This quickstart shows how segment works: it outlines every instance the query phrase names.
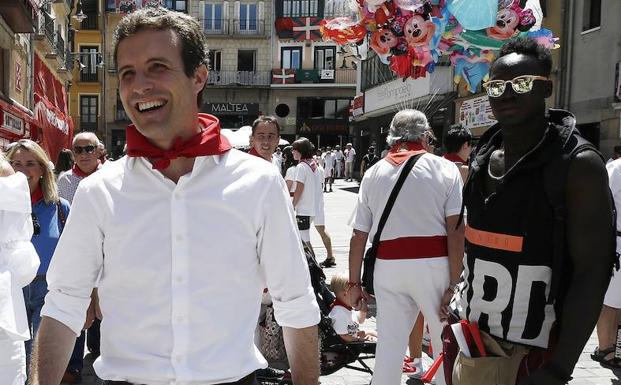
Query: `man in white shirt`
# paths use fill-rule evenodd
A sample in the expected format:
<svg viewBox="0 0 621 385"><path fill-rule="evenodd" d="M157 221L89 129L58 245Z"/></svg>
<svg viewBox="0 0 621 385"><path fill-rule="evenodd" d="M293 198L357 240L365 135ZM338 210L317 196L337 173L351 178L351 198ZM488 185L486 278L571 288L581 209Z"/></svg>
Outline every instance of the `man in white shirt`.
<svg viewBox="0 0 621 385"><path fill-rule="evenodd" d="M355 149L352 148L352 144L351 143L347 143L345 153L345 180L348 181L352 181L353 179L353 175L354 165L356 153Z"/></svg>
<svg viewBox="0 0 621 385"><path fill-rule="evenodd" d="M335 178L342 178L343 176L344 164L344 155L339 145L336 145L334 150L335 164Z"/></svg>
<svg viewBox="0 0 621 385"><path fill-rule="evenodd" d="M332 185L334 180L335 166L336 161L335 160L335 156L331 148L332 147L327 147L327 152L323 155L324 165L325 179L323 192L332 192ZM328 185L329 187L329 191L327 191Z"/></svg>
<svg viewBox="0 0 621 385"><path fill-rule="evenodd" d="M280 162L276 156L275 158L275 152L280 139L280 127L276 118L272 116L261 116L252 123L252 131L250 137L250 143L251 147L249 154L262 158L271 163L281 172L281 167Z"/></svg>
<svg viewBox="0 0 621 385"><path fill-rule="evenodd" d="M80 183L67 224L47 275L49 290L36 343L32 371L32 385L59 384L75 339L84 322L91 291L98 277L99 301L103 319L101 325L101 355L93 365L98 376L111 385L141 384L164 385L256 384L254 371L267 365L252 342L264 286L271 292L277 322L282 325L294 382L301 385L318 385L317 328L319 313L300 242L295 230L295 216L281 176L263 161L233 149L219 131L219 121L213 115L197 114L208 75L205 39L198 22L190 16L160 8L143 8L122 18L115 34L115 53L121 101L133 124L126 128L128 156L111 163Z"/></svg>
<svg viewBox="0 0 621 385"><path fill-rule="evenodd" d="M425 152L425 131L430 127L423 112L412 110L398 111L392 120L387 141L391 148L387 156L366 172L361 182L355 214L351 222L353 228L349 256L349 293L352 305L359 308L367 295L361 286L361 266L368 237L373 238L391 192L408 158L422 153L403 184L381 234L375 264L374 287L378 310L377 317L378 342L372 385L392 385L400 383L404 355L409 335L419 314L423 314L429 326L435 358L442 352L442 330L441 311L446 312L451 297L453 284L458 282L462 267L464 240L463 225L457 226L462 200L462 181L458 169L450 161ZM436 384L445 385L442 366L436 373Z"/></svg>

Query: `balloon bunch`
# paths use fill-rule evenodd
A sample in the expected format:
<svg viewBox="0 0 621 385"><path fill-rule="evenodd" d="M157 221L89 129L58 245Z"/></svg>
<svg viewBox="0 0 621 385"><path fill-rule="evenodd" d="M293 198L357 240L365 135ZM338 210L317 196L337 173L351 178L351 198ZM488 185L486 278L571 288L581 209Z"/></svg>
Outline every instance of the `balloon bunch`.
<svg viewBox="0 0 621 385"><path fill-rule="evenodd" d="M417 78L432 72L442 56L448 57L455 68L455 82L463 79L471 92L475 92L478 84L486 78L495 52L507 41L517 36L530 36L547 48L558 48L557 40L549 30L540 28L542 16L539 0L327 0L325 6L325 12L336 17L321 20L321 31L323 38L341 45L361 45L365 42L398 76Z"/></svg>

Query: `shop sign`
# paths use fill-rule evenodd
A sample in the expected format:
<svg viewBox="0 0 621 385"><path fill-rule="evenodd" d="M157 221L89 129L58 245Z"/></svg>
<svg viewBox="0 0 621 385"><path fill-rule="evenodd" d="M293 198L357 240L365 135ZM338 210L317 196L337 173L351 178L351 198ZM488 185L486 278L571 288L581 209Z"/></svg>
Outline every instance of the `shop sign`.
<svg viewBox="0 0 621 385"><path fill-rule="evenodd" d="M367 113L383 108L391 106L401 106L405 102L430 94L430 81L431 77L429 75L424 78L412 79L397 79L386 83L380 86L365 91L365 104Z"/></svg>
<svg viewBox="0 0 621 385"><path fill-rule="evenodd" d="M1 128L11 133L18 135L24 135L25 131L24 130L24 120L8 112L3 111L2 124Z"/></svg>
<svg viewBox="0 0 621 385"><path fill-rule="evenodd" d="M492 112L487 95L483 95L471 99L463 100L457 112L458 115L456 120L464 127L472 130L477 128L488 127L496 123L496 121Z"/></svg>
<svg viewBox="0 0 621 385"><path fill-rule="evenodd" d="M204 112L218 116L219 115L258 115L259 111L259 103L206 103L204 109L203 107Z"/></svg>

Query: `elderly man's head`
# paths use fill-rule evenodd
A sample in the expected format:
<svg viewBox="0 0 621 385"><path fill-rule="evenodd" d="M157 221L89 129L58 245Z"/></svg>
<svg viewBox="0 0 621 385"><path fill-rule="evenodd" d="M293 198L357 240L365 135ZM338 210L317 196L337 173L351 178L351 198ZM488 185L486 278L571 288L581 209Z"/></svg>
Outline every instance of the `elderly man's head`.
<svg viewBox="0 0 621 385"><path fill-rule="evenodd" d="M424 138L425 132L430 128L425 114L417 110L411 109L406 109L396 113L391 122L387 139L387 145L392 146L400 142L421 142Z"/></svg>

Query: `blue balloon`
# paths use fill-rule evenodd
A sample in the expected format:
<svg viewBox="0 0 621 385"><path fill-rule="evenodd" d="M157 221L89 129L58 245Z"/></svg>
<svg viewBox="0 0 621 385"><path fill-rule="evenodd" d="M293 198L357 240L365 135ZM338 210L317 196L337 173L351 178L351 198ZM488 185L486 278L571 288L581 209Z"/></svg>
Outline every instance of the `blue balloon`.
<svg viewBox="0 0 621 385"><path fill-rule="evenodd" d="M498 0L447 0L447 7L450 13L455 16L464 29L469 30L478 30L487 28L495 25L498 11Z"/></svg>

